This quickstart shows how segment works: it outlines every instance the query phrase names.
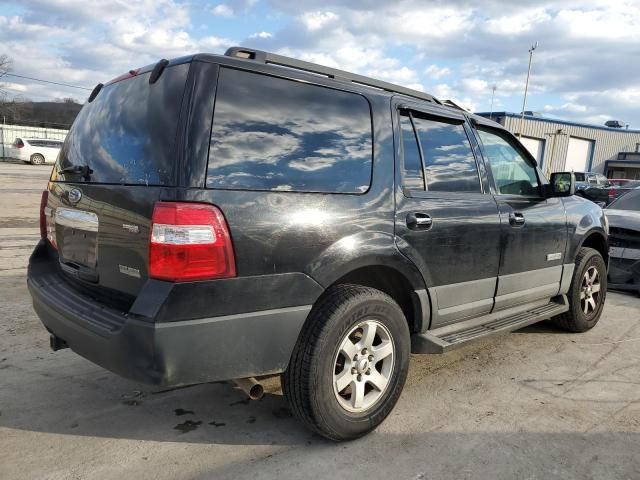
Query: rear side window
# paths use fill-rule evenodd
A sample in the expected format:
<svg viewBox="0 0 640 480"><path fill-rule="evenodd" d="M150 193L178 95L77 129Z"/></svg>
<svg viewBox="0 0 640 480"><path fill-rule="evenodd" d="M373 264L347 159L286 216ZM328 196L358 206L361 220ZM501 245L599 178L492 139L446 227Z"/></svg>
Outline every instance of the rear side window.
<svg viewBox="0 0 640 480"><path fill-rule="evenodd" d="M367 100L359 95L294 81L258 74L223 68L219 77L211 136L207 177L207 188L346 193L362 193L368 190L371 178L372 160L372 132L370 106Z"/></svg>
<svg viewBox="0 0 640 480"><path fill-rule="evenodd" d="M149 84L149 72L105 86L91 103L87 103L79 113L65 141L52 176L52 180L80 182L149 185L172 185L174 181L175 163L173 148L185 84L190 64L186 63L166 68L156 83ZM73 172L75 167L87 167L92 171L88 177Z"/></svg>
<svg viewBox="0 0 640 480"><path fill-rule="evenodd" d="M421 173L419 169L423 168L427 191L443 192L480 193L481 188L477 165L463 123L418 117L418 113L403 112L400 117L404 151L404 185L409 188L425 189ZM414 134L414 130L417 135L418 145Z"/></svg>

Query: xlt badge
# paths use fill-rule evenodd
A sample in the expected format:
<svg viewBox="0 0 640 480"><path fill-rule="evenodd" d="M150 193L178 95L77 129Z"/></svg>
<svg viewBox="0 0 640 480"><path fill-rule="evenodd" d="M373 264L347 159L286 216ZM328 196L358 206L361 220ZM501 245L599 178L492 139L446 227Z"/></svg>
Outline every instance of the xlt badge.
<svg viewBox="0 0 640 480"><path fill-rule="evenodd" d="M140 272L139 270L132 267L127 266L119 264L119 269L120 273L137 278L140 278Z"/></svg>

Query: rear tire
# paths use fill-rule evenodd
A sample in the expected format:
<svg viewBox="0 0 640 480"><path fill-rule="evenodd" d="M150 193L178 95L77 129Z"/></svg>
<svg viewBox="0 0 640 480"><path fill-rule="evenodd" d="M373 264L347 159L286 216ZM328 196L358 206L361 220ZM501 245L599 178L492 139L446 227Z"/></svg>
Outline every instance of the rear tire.
<svg viewBox="0 0 640 480"><path fill-rule="evenodd" d="M39 154L33 154L30 158L30 160L31 164L36 165L40 165L45 163L45 159L43 155Z"/></svg>
<svg viewBox="0 0 640 480"><path fill-rule="evenodd" d="M607 274L606 265L601 254L595 249L583 247L579 251L575 261L575 267L570 289L567 295L570 307L569 311L557 316L552 319L559 327L571 332L584 332L594 327L600 319L603 309L607 291Z"/></svg>
<svg viewBox="0 0 640 480"><path fill-rule="evenodd" d="M293 412L305 424L320 435L335 441L354 439L364 435L377 427L389 414L399 398L407 376L410 351L409 329L402 310L392 298L377 289L355 285L339 285L328 290L312 309L292 355L288 368L282 378L283 390Z"/></svg>

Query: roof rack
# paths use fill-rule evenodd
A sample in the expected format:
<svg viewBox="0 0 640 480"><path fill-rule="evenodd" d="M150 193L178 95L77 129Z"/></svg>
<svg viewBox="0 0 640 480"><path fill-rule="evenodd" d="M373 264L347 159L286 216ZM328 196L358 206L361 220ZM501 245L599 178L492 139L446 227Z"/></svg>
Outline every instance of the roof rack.
<svg viewBox="0 0 640 480"><path fill-rule="evenodd" d="M456 103L452 100L451 99L447 99L441 102L444 106L452 107L457 109L466 112L468 112L468 110L467 110Z"/></svg>
<svg viewBox="0 0 640 480"><path fill-rule="evenodd" d="M307 72L326 76L330 78L401 94L438 104L442 104L438 99L429 94L383 81L373 79L369 77L348 72L276 54L248 48L235 46L237 47L231 47L225 52L225 56L238 58L255 61L260 63L278 65Z"/></svg>

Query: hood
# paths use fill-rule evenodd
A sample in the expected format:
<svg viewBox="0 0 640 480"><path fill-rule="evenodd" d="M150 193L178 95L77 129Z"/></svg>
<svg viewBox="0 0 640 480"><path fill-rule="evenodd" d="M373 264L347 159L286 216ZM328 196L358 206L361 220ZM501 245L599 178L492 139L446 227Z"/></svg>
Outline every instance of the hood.
<svg viewBox="0 0 640 480"><path fill-rule="evenodd" d="M604 212L609 222L609 226L611 227L628 229L640 231L640 212L637 211L627 210L605 209Z"/></svg>

